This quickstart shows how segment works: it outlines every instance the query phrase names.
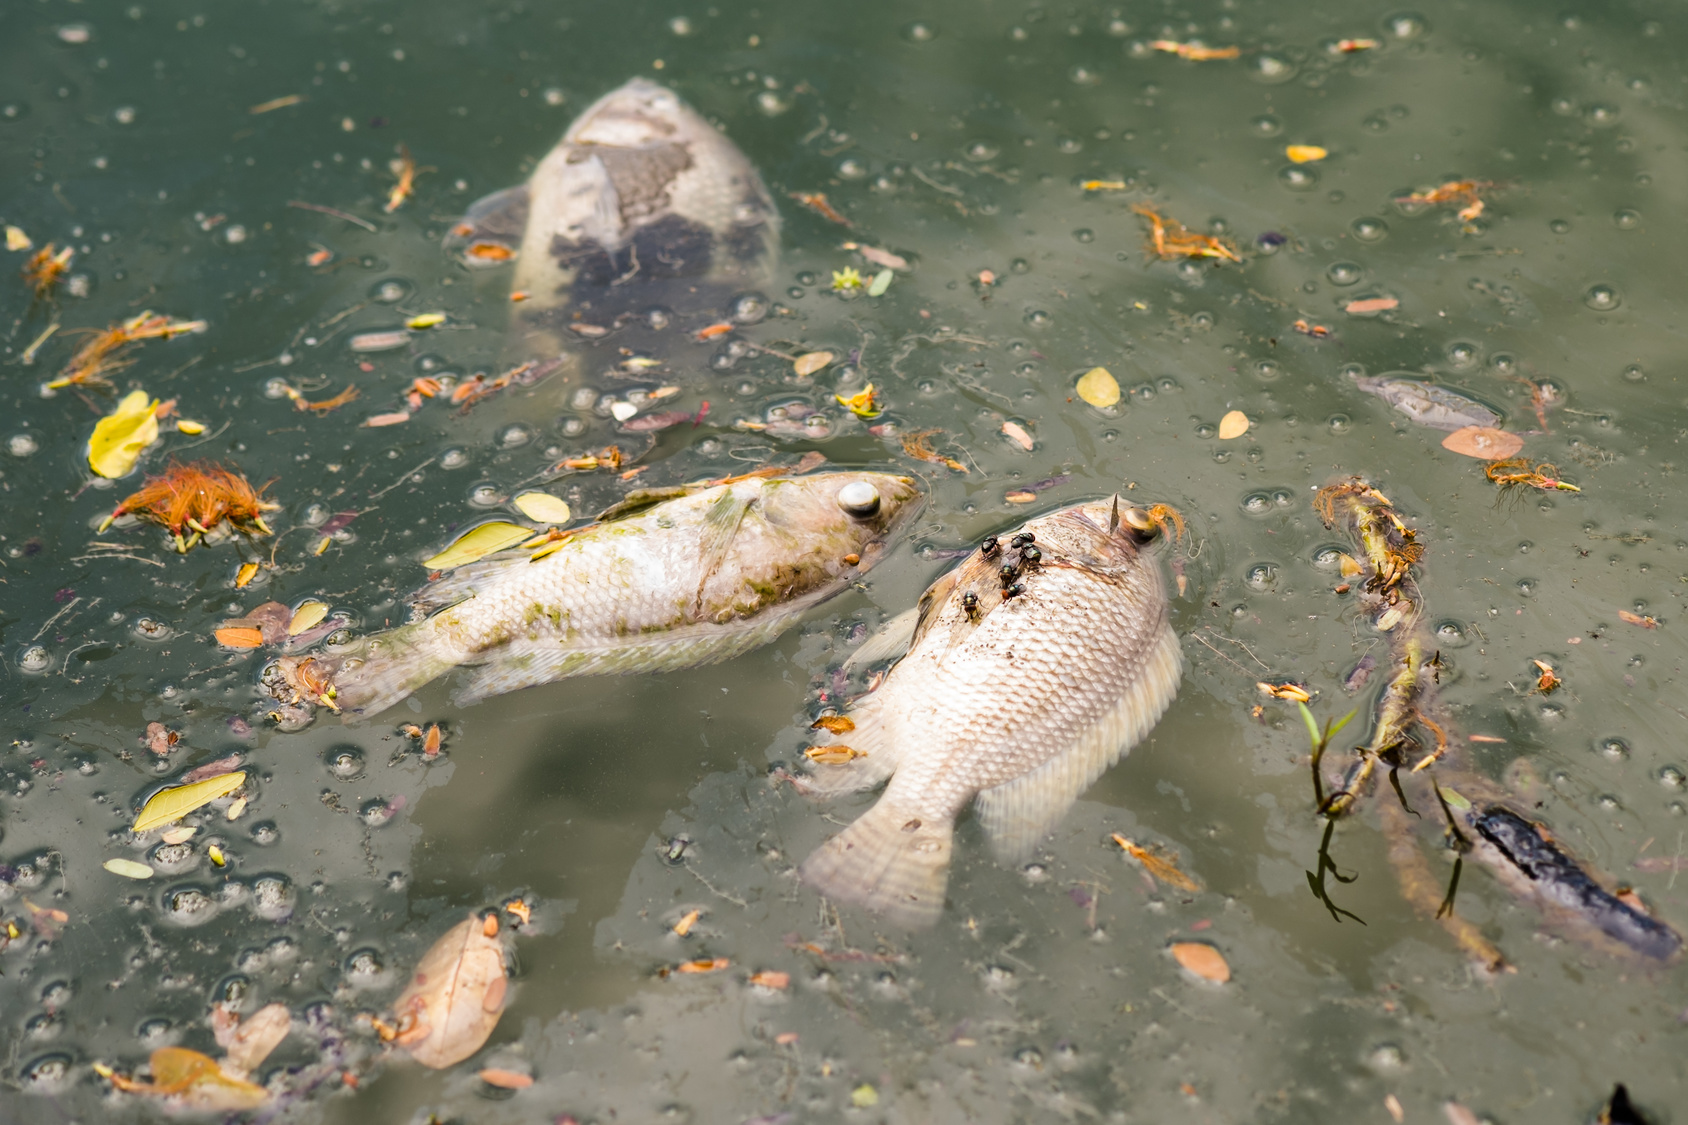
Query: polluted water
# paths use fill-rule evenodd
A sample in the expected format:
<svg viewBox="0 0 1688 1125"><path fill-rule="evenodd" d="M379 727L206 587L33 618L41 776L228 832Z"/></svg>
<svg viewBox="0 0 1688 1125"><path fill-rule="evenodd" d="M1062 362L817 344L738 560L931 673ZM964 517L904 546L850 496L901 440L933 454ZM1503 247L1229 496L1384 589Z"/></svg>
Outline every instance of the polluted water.
<svg viewBox="0 0 1688 1125"><path fill-rule="evenodd" d="M189 1116L308 1122L1282 1120L1664 1122L1685 1099L1681 933L1688 924L1688 767L1681 685L1688 518L1675 450L1688 404L1673 326L1688 32L1665 10L1479 5L927 5L278 5L232 8L94 0L20 10L0 51L3 427L0 437L0 1122ZM919 510L824 550L824 601L782 569L732 575L794 616L714 655L615 675L548 675L545 606L515 615L501 658L402 683L379 714L340 704L334 661L475 601L475 575L562 560L573 536L658 528L663 507L730 481L826 477L912 480ZM986 745L1005 722L1041 734L1010 745L1034 771L1133 689L1153 699L1038 801L1007 849L982 774L949 776L947 878L912 919L806 866L882 803L901 804L918 751ZM1088 563L1046 524L1118 498L1124 527L1157 531L1126 570ZM962 690L920 689L915 664L939 627L1001 644ZM590 580L635 598L692 573L619 542ZM1033 621L1045 592L1082 577L1112 591L1086 604ZM1160 681L1134 672L1118 619L1163 657ZM724 508L683 562L722 558ZM1041 676L1007 674L1022 653L1071 652ZM764 522L745 514L733 531L796 558ZM1133 618L1116 591L1139 577L1156 593ZM926 734L881 747L871 715ZM817 793L829 769L884 784ZM281 699L264 669L307 667ZM924 810L890 827L924 841Z"/></svg>

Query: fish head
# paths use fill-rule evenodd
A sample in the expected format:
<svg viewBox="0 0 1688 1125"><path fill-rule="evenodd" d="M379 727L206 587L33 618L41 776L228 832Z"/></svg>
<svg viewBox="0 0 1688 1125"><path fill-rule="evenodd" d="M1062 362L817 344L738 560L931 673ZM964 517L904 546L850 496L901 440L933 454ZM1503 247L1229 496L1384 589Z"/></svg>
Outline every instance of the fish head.
<svg viewBox="0 0 1688 1125"><path fill-rule="evenodd" d="M885 542L916 515L925 498L916 479L902 475L865 472L831 472L798 477L777 478L763 482L758 505L761 516L768 524L817 544L828 557L859 556L859 569L866 570Z"/></svg>
<svg viewBox="0 0 1688 1125"><path fill-rule="evenodd" d="M636 78L602 97L585 111L566 131L563 143L628 148L647 147L651 145L673 143L685 133L695 133L697 124L710 128L671 91L644 78Z"/></svg>

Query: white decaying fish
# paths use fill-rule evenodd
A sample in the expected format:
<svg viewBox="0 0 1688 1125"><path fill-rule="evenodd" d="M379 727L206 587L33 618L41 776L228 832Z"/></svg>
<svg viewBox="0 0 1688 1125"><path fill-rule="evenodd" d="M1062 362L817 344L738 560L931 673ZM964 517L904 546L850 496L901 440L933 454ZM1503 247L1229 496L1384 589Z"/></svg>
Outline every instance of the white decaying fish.
<svg viewBox="0 0 1688 1125"><path fill-rule="evenodd" d="M556 551L534 560L523 550L464 566L419 592L417 603L424 611L447 606L424 620L369 636L334 654L281 658L265 681L286 702L329 702L349 714L375 714L458 665L479 666L457 699L460 703L570 676L666 671L724 660L771 641L809 608L837 593L874 564L888 539L920 506L921 492L912 478L872 472L828 472L790 478L754 474L711 486L679 488L624 501L597 523L574 531Z"/></svg>
<svg viewBox="0 0 1688 1125"><path fill-rule="evenodd" d="M822 753L805 787L822 795L864 790L891 779L878 803L801 865L802 879L832 899L863 905L904 926L931 925L943 909L955 819L971 802L999 859L1022 862L1087 788L1152 728L1176 694L1183 661L1157 565L1140 549L1160 531L1147 512L1119 508L1117 497L1058 510L984 545L925 592L911 646L877 691L853 703L846 716L855 726L833 736L852 752Z"/></svg>
<svg viewBox="0 0 1688 1125"><path fill-rule="evenodd" d="M637 77L586 108L525 183L477 201L447 237L447 249L473 267L516 261L511 289L527 295L514 309L505 352L516 360L550 360L619 326L633 313L648 327L664 327L667 310L704 307L770 281L778 250L779 216L755 168L735 145L670 90Z"/></svg>

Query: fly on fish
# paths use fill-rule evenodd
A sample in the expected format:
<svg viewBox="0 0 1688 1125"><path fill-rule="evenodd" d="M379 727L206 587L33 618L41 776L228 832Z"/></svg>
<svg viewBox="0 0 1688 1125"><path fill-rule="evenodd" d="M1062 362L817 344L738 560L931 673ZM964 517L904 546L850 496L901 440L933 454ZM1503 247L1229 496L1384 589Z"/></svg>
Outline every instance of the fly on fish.
<svg viewBox="0 0 1688 1125"><path fill-rule="evenodd" d="M769 642L813 606L841 591L878 560L891 536L918 511L922 494L911 478L871 472L830 472L798 477L745 476L717 483L635 493L591 525L571 532L561 546L540 558L508 552L460 568L418 592L412 604L432 617L364 638L331 654L283 657L265 670L266 687L290 708L319 703L350 714L374 715L455 667L472 664L477 670L456 697L459 704L570 676L667 671L725 660ZM284 714L284 725L293 725L309 716Z"/></svg>
<svg viewBox="0 0 1688 1125"><path fill-rule="evenodd" d="M1176 695L1183 663L1159 569L1142 549L1161 532L1156 516L1112 499L1067 507L1030 521L1009 535L991 538L923 594L909 650L875 692L857 701L846 716L854 725L839 736L854 753L811 753L816 770L803 780L805 789L822 796L864 790L890 780L877 805L811 855L800 869L803 880L833 900L861 904L906 927L931 925L943 908L955 819L971 802L999 860L1022 862L1090 785L1150 730Z"/></svg>
<svg viewBox="0 0 1688 1125"><path fill-rule="evenodd" d="M447 250L472 267L515 262L511 291L527 294L512 314L505 355L513 362L553 360L581 343L619 329L661 330L672 314L720 304L770 282L776 264L780 225L778 213L756 169L738 148L669 89L637 77L585 109L526 182L477 201L446 237Z"/></svg>

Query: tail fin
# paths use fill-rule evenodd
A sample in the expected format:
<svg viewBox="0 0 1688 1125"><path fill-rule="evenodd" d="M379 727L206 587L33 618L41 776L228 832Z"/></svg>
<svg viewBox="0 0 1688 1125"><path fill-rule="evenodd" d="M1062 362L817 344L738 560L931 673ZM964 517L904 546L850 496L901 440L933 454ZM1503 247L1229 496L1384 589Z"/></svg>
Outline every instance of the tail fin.
<svg viewBox="0 0 1688 1125"><path fill-rule="evenodd" d="M858 904L885 916L888 921L907 928L924 928L935 924L942 910L952 847L953 820L925 821L884 798L850 826L816 850L800 867L800 877L821 893L835 900Z"/></svg>
<svg viewBox="0 0 1688 1125"><path fill-rule="evenodd" d="M430 622L425 621L370 636L361 652L344 657L333 676L336 704L344 711L368 716L376 714L398 703L415 691L456 666L459 661L451 653L444 651Z"/></svg>

